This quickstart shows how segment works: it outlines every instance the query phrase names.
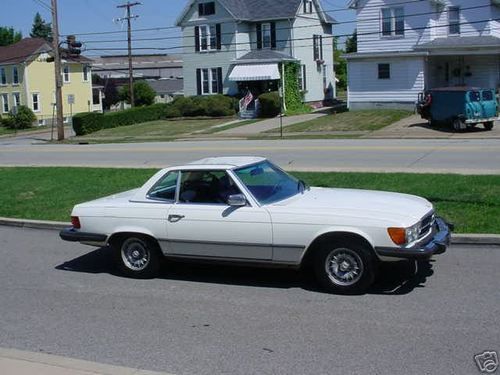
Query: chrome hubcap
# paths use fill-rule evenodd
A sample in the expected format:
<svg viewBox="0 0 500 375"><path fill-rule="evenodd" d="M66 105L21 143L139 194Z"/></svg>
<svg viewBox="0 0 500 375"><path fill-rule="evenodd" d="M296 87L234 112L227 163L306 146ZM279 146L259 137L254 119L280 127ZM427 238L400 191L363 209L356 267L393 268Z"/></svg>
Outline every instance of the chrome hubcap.
<svg viewBox="0 0 500 375"><path fill-rule="evenodd" d="M136 271L140 271L146 268L149 263L150 259L150 254L144 242L138 239L132 238L125 241L122 246L121 251L122 260L127 267L132 270Z"/></svg>
<svg viewBox="0 0 500 375"><path fill-rule="evenodd" d="M325 268L328 276L333 283L338 285L345 286L353 285L361 278L364 269L362 260L357 253L350 249L344 248L340 248L332 251L326 259Z"/></svg>

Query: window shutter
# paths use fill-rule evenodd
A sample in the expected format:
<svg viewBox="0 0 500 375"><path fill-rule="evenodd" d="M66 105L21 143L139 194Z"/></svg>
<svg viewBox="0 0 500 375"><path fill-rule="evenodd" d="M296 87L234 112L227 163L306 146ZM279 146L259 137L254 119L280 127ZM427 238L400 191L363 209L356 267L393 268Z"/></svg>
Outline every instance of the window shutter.
<svg viewBox="0 0 500 375"><path fill-rule="evenodd" d="M276 26L275 22L271 22L271 48L274 49L276 48Z"/></svg>
<svg viewBox="0 0 500 375"><path fill-rule="evenodd" d="M317 39L317 35L313 35L313 59L314 61L318 60L319 56L318 57Z"/></svg>
<svg viewBox="0 0 500 375"><path fill-rule="evenodd" d="M307 0L303 0L303 13L307 13Z"/></svg>
<svg viewBox="0 0 500 375"><path fill-rule="evenodd" d="M199 26L196 26L195 29L195 50L196 52L200 52L200 33Z"/></svg>
<svg viewBox="0 0 500 375"><path fill-rule="evenodd" d="M262 49L262 28L261 24L257 24L256 26L257 40L257 49Z"/></svg>
<svg viewBox="0 0 500 375"><path fill-rule="evenodd" d="M323 60L323 50L322 37L320 34L319 38L320 46L319 45L320 49L320 59Z"/></svg>
<svg viewBox="0 0 500 375"><path fill-rule="evenodd" d="M307 86L306 69L306 65L302 65L303 75L303 90L305 91L307 90Z"/></svg>
<svg viewBox="0 0 500 375"><path fill-rule="evenodd" d="M223 94L223 84L222 69L220 66L218 69L217 67L217 71L218 87L218 92L219 94Z"/></svg>
<svg viewBox="0 0 500 375"><path fill-rule="evenodd" d="M196 73L197 87L197 95L202 95L201 80L201 69L196 69Z"/></svg>
<svg viewBox="0 0 500 375"><path fill-rule="evenodd" d="M217 50L221 50L221 24L216 24L216 42Z"/></svg>

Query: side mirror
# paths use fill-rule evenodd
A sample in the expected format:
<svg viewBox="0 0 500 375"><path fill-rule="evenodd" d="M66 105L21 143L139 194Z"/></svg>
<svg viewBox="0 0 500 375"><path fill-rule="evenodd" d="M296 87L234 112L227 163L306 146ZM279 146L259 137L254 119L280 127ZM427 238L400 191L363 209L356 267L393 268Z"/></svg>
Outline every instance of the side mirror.
<svg viewBox="0 0 500 375"><path fill-rule="evenodd" d="M229 196L227 202L230 206L237 207L246 206L247 202L246 197L242 194L235 194Z"/></svg>

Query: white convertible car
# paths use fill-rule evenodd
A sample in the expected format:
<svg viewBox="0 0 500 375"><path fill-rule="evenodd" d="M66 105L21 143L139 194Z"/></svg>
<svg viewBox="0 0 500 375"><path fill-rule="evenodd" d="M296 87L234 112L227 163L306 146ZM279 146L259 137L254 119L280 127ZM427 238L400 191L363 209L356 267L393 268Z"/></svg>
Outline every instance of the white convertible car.
<svg viewBox="0 0 500 375"><path fill-rule="evenodd" d="M348 293L363 291L373 282L379 262L403 258L428 258L435 254L443 253L449 243L450 229L445 221L435 216L432 204L425 199L416 196L378 191L308 187L305 183L291 176L263 157L216 157L161 170L140 188L111 196L76 205L72 213L72 227L60 232L61 239L97 246L111 246L118 268L127 276L146 278L155 276L159 270L161 257L197 259L291 267L311 265L320 283L330 291Z"/></svg>

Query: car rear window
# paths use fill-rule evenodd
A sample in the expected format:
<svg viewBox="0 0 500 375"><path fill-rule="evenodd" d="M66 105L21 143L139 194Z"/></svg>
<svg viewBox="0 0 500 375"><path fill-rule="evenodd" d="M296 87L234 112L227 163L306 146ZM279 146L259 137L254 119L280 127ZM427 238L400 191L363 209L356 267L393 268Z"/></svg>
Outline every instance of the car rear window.
<svg viewBox="0 0 500 375"><path fill-rule="evenodd" d="M486 101L490 101L493 100L493 92L491 91L483 91L482 94L482 100Z"/></svg>
<svg viewBox="0 0 500 375"><path fill-rule="evenodd" d="M476 102L480 101L481 95L480 97L480 92L476 91L474 91L469 93L469 97L471 102Z"/></svg>

